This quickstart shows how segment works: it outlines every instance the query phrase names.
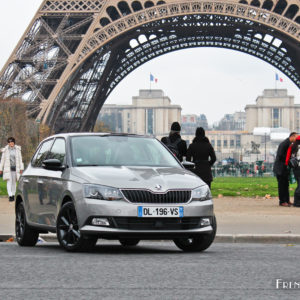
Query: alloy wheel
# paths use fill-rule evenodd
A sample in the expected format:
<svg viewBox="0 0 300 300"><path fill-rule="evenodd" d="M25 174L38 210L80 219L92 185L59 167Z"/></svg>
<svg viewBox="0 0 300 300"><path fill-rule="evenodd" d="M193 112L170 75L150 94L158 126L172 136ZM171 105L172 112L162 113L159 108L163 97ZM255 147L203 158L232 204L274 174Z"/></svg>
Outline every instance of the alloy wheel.
<svg viewBox="0 0 300 300"><path fill-rule="evenodd" d="M23 205L18 205L16 215L16 224L15 222L16 230L16 236L17 240L22 239L23 235L24 237L25 225L25 213Z"/></svg>
<svg viewBox="0 0 300 300"><path fill-rule="evenodd" d="M58 219L57 226L59 232L57 233L60 235L61 241L64 245L68 247L72 247L76 245L81 237L80 233L77 219L76 212L73 205L69 205L63 209L60 214Z"/></svg>
<svg viewBox="0 0 300 300"><path fill-rule="evenodd" d="M21 246L35 246L38 240L39 234L39 232L35 229L29 226L29 225L26 220L26 215L25 211L24 204L25 203L21 202L17 204L16 212L15 231L17 243Z"/></svg>

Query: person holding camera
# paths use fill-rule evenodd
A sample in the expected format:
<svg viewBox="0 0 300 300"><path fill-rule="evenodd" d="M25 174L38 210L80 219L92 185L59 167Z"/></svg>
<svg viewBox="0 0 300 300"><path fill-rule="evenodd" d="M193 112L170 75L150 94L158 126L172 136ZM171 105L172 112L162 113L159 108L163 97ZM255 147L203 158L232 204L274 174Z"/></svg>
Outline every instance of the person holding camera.
<svg viewBox="0 0 300 300"><path fill-rule="evenodd" d="M294 143L298 135L296 132L292 132L289 136L288 138L287 138L279 144L274 164L273 171L277 179L278 183L279 205L281 206L288 207L293 204L290 202L289 187L289 171L286 164L286 158L288 150L291 144Z"/></svg>
<svg viewBox="0 0 300 300"><path fill-rule="evenodd" d="M2 155L0 165L0 174L3 174L3 180L7 180L7 191L9 198L10 202L14 201L16 190L16 184L18 180L24 169L24 165L22 161L21 147L15 144L15 137L10 137L7 139L8 145L2 149Z"/></svg>

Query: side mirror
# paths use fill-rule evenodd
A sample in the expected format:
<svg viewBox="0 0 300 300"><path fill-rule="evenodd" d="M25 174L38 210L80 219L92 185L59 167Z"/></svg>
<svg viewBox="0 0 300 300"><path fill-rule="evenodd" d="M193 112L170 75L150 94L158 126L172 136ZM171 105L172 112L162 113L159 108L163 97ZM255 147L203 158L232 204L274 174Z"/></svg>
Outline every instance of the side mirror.
<svg viewBox="0 0 300 300"><path fill-rule="evenodd" d="M66 169L66 165L64 165L57 159L46 159L48 160L44 160L42 164L43 168L44 168L48 170L59 171L64 171L62 170Z"/></svg>
<svg viewBox="0 0 300 300"><path fill-rule="evenodd" d="M190 161L183 160L182 164L184 168L189 170L194 169L195 165L193 162L188 162Z"/></svg>

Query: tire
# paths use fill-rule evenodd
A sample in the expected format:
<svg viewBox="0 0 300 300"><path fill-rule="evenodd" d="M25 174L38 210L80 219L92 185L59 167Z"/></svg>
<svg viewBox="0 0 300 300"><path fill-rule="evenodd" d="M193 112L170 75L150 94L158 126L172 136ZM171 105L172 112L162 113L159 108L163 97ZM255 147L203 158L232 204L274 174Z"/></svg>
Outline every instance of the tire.
<svg viewBox="0 0 300 300"><path fill-rule="evenodd" d="M205 250L210 247L210 246L214 240L216 234L217 226L216 219L214 215L212 218L212 226L213 230L211 233L202 235L197 237L188 238L184 238L174 239L174 242L177 247L184 251L189 252L200 252Z"/></svg>
<svg viewBox="0 0 300 300"><path fill-rule="evenodd" d="M39 232L30 227L27 223L26 219L26 215L25 211L24 204L25 203L21 202L17 205L16 212L15 231L17 243L21 246L35 246L38 240L39 234Z"/></svg>
<svg viewBox="0 0 300 300"><path fill-rule="evenodd" d="M135 246L141 241L138 239L121 239L118 241L122 244L121 245L125 247Z"/></svg>
<svg viewBox="0 0 300 300"><path fill-rule="evenodd" d="M57 238L60 244L65 250L70 252L83 251L87 251L92 249L95 245L97 241L97 237L90 238L82 235L79 229L75 207L72 202L66 202L61 208L57 218Z"/></svg>

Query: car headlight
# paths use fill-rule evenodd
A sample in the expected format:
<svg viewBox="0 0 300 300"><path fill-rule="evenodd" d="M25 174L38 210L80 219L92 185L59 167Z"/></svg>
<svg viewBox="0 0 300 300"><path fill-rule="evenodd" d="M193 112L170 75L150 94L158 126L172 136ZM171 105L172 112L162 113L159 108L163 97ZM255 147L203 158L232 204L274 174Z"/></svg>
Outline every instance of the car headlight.
<svg viewBox="0 0 300 300"><path fill-rule="evenodd" d="M208 186L207 185L203 185L203 186L197 188L193 190L192 191L192 200L201 201L210 200L212 199L212 195L210 190Z"/></svg>
<svg viewBox="0 0 300 300"><path fill-rule="evenodd" d="M103 200L119 200L124 198L122 194L119 189L111 187L98 185L84 184L84 197L87 198Z"/></svg>

